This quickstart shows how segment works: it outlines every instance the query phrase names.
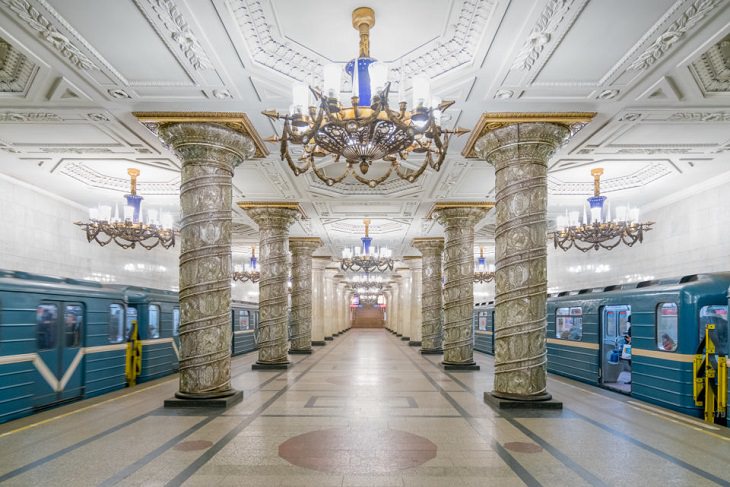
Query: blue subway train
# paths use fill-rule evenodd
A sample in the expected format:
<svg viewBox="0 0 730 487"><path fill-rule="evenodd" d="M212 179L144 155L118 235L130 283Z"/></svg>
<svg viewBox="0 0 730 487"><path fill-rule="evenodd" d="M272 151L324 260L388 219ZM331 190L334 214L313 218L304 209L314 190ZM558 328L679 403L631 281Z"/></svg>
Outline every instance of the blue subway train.
<svg viewBox="0 0 730 487"><path fill-rule="evenodd" d="M178 368L180 311L176 292L129 286L105 285L92 281L37 275L24 272L0 270L0 423L67 402L97 396L126 386L129 379L127 375L127 350L132 324L136 319L141 355L136 382L149 381L175 372ZM231 350L234 355L249 352L256 348L255 329L258 322L258 308L256 304L233 301L231 310L232 336Z"/></svg>
<svg viewBox="0 0 730 487"><path fill-rule="evenodd" d="M727 350L728 290L730 286L730 272L688 275L680 277L559 293L548 296L546 341L548 358L547 368L549 372L630 395L636 398L695 416L702 415L702 408L695 405L693 361L704 337L706 325L712 323L720 329L720 346ZM494 353L495 316L493 303L481 303L474 308L474 349L490 354Z"/></svg>

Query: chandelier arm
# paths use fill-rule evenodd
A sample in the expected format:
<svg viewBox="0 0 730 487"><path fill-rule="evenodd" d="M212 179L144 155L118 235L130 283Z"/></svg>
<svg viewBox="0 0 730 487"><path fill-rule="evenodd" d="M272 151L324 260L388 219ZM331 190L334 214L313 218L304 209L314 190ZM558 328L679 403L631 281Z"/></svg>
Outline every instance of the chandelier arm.
<svg viewBox="0 0 730 487"><path fill-rule="evenodd" d="M322 181L329 186L331 186L345 179L350 173L354 173L350 164L348 163L347 169L339 176L335 178L330 177L322 170L316 167L316 165L312 159L310 164L316 176Z"/></svg>
<svg viewBox="0 0 730 487"><path fill-rule="evenodd" d="M293 160L287 146L285 151L282 155L282 159L286 160L290 168L295 174L296 177L308 171L312 165L308 159L306 162L306 166L302 167L297 166Z"/></svg>
<svg viewBox="0 0 730 487"><path fill-rule="evenodd" d="M429 166L428 156L424 160L424 161L420 167L416 171L412 173L406 173L400 169L400 164L393 163L394 170L395 168L396 173L400 178L411 182L420 176L425 170Z"/></svg>
<svg viewBox="0 0 730 487"><path fill-rule="evenodd" d="M378 178L372 179L365 178L356 173L353 169L352 173L353 177L358 181L372 188L376 187L387 179L393 171L393 167L395 167L395 163L393 163L386 173L382 176Z"/></svg>

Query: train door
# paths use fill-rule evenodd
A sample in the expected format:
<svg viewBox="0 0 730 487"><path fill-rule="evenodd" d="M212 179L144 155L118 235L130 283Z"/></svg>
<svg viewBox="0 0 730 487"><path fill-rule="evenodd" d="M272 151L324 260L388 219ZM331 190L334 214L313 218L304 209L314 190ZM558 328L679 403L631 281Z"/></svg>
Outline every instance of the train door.
<svg viewBox="0 0 730 487"><path fill-rule="evenodd" d="M132 329L132 322L138 319L138 309L134 306L129 306L127 309L127 316L125 326L125 340L129 340ZM138 324L139 326L139 321Z"/></svg>
<svg viewBox="0 0 730 487"><path fill-rule="evenodd" d="M491 311L491 325L489 325L488 330L491 334L490 347L490 351L493 355L495 353L496 335L495 312L494 308Z"/></svg>
<svg viewBox="0 0 730 487"><path fill-rule="evenodd" d="M631 367L630 352L626 349L624 336L627 332L630 323L631 307L627 305L612 305L603 307L600 314L600 331L602 339L600 345L600 383L607 388L624 393L631 393Z"/></svg>
<svg viewBox="0 0 730 487"><path fill-rule="evenodd" d="M34 388L33 406L39 408L78 397L82 394L81 349L85 314L83 305L79 303L54 301L43 301L36 309L36 335L37 351L40 361L38 368L43 380L35 381Z"/></svg>

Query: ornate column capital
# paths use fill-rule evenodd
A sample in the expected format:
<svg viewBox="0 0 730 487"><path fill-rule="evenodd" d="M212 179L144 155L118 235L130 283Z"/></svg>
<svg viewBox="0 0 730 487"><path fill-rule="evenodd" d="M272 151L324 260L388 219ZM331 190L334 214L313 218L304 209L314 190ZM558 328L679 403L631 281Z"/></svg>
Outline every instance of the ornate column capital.
<svg viewBox="0 0 730 487"><path fill-rule="evenodd" d="M473 226L477 223L496 205L491 202L452 202L450 203L437 203L431 210L429 216L436 218L437 222L446 227L460 226L461 227L470 228L473 234Z"/></svg>
<svg viewBox="0 0 730 487"><path fill-rule="evenodd" d="M411 241L411 246L417 249L424 257L442 253L443 252L445 240L441 237L421 237L415 238Z"/></svg>
<svg viewBox="0 0 730 487"><path fill-rule="evenodd" d="M275 228L288 230L289 227L297 218L306 216L301 208L297 203L265 202L239 202L238 206L246 212L259 227Z"/></svg>
<svg viewBox="0 0 730 487"><path fill-rule="evenodd" d="M461 154L467 158L473 158L488 159L489 150L488 146L490 138L484 138L489 134L503 140L505 136L502 129L527 124L544 124L561 127L569 132L567 136L572 136L589 123L596 114L595 112L561 112L527 113L500 112L496 113L483 113L472 132Z"/></svg>
<svg viewBox="0 0 730 487"><path fill-rule="evenodd" d="M291 252L304 253L304 254L309 253L310 255L318 248L322 246L322 240L317 237L289 237L289 248Z"/></svg>

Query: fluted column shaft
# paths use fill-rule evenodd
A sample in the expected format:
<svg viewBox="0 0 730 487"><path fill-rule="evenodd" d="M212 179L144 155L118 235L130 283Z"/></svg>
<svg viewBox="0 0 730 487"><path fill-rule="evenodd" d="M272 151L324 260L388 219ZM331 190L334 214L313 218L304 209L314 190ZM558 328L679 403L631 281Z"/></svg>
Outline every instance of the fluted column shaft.
<svg viewBox="0 0 730 487"><path fill-rule="evenodd" d="M399 321L400 317L399 296L399 281L400 276L396 275L391 276L397 281L392 284L392 319L391 326L393 332L398 333Z"/></svg>
<svg viewBox="0 0 730 487"><path fill-rule="evenodd" d="M291 322L290 352L298 353L311 352L312 332L312 254L321 244L321 240L317 238L297 238L291 237L288 245L292 255Z"/></svg>
<svg viewBox="0 0 730 487"><path fill-rule="evenodd" d="M444 238L421 238L413 240L412 245L422 253L422 309L422 342L421 351L427 353L434 353L442 351L443 341L443 326L441 313L443 305L441 267L442 269L442 255L444 248Z"/></svg>
<svg viewBox="0 0 730 487"><path fill-rule="evenodd" d="M298 212L294 209L262 206L245 209L248 214L259 227L260 243L260 254L259 259L261 277L259 283L259 303L260 319L258 331L259 356L256 365L265 366L283 366L289 364L288 351L288 229L298 216Z"/></svg>
<svg viewBox="0 0 730 487"><path fill-rule="evenodd" d="M329 257L325 258L319 257L313 259L312 266L312 307L313 311L312 322L312 334L311 338L313 343L317 345L324 345L325 335L325 327L324 323L325 317L325 290L324 269L330 262Z"/></svg>
<svg viewBox="0 0 730 487"><path fill-rule="evenodd" d="M233 168L250 156L250 140L238 133L223 126L205 123L171 123L162 125L158 129L159 137L172 148L182 162L180 200L181 204L180 255L180 332L179 390L175 395L180 399L202 399L226 397L235 394L230 382L230 350L231 336L230 313L231 287L231 209Z"/></svg>
<svg viewBox="0 0 730 487"><path fill-rule="evenodd" d="M551 399L546 390L546 348L545 344L547 273L546 248L547 162L556 149L571 134L567 126L551 123L520 123L493 130L479 140L479 154L496 167L496 288L495 313L495 375L493 395L506 399L535 400Z"/></svg>
<svg viewBox="0 0 730 487"><path fill-rule="evenodd" d="M436 213L438 220L445 228L444 272L445 276L444 297L444 357L443 364L449 366L473 366L473 329L472 325L474 261L473 257L474 237L474 226L486 215L486 209L477 207L454 207L439 209Z"/></svg>
<svg viewBox="0 0 730 487"><path fill-rule="evenodd" d="M345 290L346 284L343 282L337 282L336 287L336 313L337 319L335 333L340 333L344 331L345 325L345 311L344 307L345 295Z"/></svg>

